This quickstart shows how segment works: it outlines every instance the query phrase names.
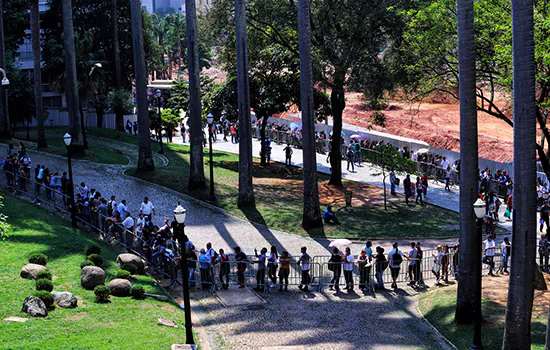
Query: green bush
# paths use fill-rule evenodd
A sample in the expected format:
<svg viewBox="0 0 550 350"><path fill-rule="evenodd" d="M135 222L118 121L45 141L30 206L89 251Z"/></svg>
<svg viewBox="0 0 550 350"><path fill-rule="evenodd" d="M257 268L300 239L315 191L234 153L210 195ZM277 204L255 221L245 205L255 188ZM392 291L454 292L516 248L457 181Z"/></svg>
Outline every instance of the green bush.
<svg viewBox="0 0 550 350"><path fill-rule="evenodd" d="M130 272L129 272L125 270L118 270L116 276L117 278L121 279L125 279L129 280L131 277Z"/></svg>
<svg viewBox="0 0 550 350"><path fill-rule="evenodd" d="M47 279L43 278L42 279L38 279L36 282L36 290L45 290L49 292L51 292L53 289L53 282Z"/></svg>
<svg viewBox="0 0 550 350"><path fill-rule="evenodd" d="M43 265L45 267L48 261L48 257L45 255L41 253L35 253L29 257L29 263Z"/></svg>
<svg viewBox="0 0 550 350"><path fill-rule="evenodd" d="M94 293L96 296L96 302L103 303L104 303L109 301L109 297L111 292L109 286L99 285L94 288Z"/></svg>
<svg viewBox="0 0 550 350"><path fill-rule="evenodd" d="M132 286L130 290L130 295L135 299L143 299L145 296L145 291L143 287L139 286Z"/></svg>
<svg viewBox="0 0 550 350"><path fill-rule="evenodd" d="M34 295L42 300L48 309L51 309L54 303L54 297L49 291L43 290L37 290L39 291L35 291Z"/></svg>
<svg viewBox="0 0 550 350"><path fill-rule="evenodd" d="M103 261L100 255L98 254L92 254L87 257L88 261L89 260L96 266L101 267L101 266L103 263Z"/></svg>
<svg viewBox="0 0 550 350"><path fill-rule="evenodd" d="M128 271L131 275L135 275L137 273L137 269L136 268L133 264L127 263L126 263L121 266L122 271L123 270L124 270Z"/></svg>
<svg viewBox="0 0 550 350"><path fill-rule="evenodd" d="M45 279L52 280L52 275L50 271L42 270L37 273L37 279Z"/></svg>
<svg viewBox="0 0 550 350"><path fill-rule="evenodd" d="M87 247L85 251L85 255L88 256L94 254L101 254L101 248L96 245L91 245Z"/></svg>
<svg viewBox="0 0 550 350"><path fill-rule="evenodd" d="M95 266L95 265L92 261L88 260L83 261L80 265L81 270L82 269L87 266Z"/></svg>

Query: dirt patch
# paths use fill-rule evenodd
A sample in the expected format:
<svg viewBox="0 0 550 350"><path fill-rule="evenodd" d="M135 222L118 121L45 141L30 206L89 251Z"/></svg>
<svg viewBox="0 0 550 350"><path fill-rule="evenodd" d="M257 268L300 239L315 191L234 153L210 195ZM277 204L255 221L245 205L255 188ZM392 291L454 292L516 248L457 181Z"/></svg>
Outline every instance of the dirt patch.
<svg viewBox="0 0 550 350"><path fill-rule="evenodd" d="M89 314L86 312L80 312L68 316L64 318L64 320L71 321L79 321L86 317Z"/></svg>

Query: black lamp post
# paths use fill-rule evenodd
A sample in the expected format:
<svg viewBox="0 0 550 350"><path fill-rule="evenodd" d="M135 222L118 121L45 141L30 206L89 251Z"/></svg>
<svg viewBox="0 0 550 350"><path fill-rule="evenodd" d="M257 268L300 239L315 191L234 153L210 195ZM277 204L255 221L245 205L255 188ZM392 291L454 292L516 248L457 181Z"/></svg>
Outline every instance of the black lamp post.
<svg viewBox="0 0 550 350"><path fill-rule="evenodd" d="M74 200L73 174L72 172L71 151L72 136L67 132L64 136L64 142L66 146L67 150L68 164L69 178L68 191L67 195L69 196L69 203L68 201L70 211L71 219L71 223L73 227L77 227L76 216L76 208Z"/></svg>
<svg viewBox="0 0 550 350"><path fill-rule="evenodd" d="M158 116L160 125L159 126L159 137L160 149L158 153L163 154L164 154L162 136L162 127L161 108L161 100L162 92L160 89L156 89L155 92L155 96L157 97L158 109Z"/></svg>
<svg viewBox="0 0 550 350"><path fill-rule="evenodd" d="M184 302L185 324L186 334L186 344L194 344L192 329L191 313L191 309L189 291L189 273L186 254L186 243L188 242L188 238L185 233L185 229L186 209L179 204L174 211L175 224L174 227L174 234L179 242L181 251L180 255L181 255L180 265L182 273L183 296Z"/></svg>
<svg viewBox="0 0 550 350"><path fill-rule="evenodd" d="M484 201L479 198L473 205L474 212L477 219L476 222L477 227L476 230L476 238L475 242L477 246L475 260L476 287L475 290L474 321L474 338L470 350L480 350L484 349L481 336L481 308L482 286L481 278L482 272L482 241L483 219L485 212L486 205Z"/></svg>
<svg viewBox="0 0 550 350"><path fill-rule="evenodd" d="M214 118L211 112L207 116L207 120L209 131L209 147L210 169L210 194L211 200L215 201L214 185L214 181L213 160L213 152L212 148L213 130L212 126Z"/></svg>

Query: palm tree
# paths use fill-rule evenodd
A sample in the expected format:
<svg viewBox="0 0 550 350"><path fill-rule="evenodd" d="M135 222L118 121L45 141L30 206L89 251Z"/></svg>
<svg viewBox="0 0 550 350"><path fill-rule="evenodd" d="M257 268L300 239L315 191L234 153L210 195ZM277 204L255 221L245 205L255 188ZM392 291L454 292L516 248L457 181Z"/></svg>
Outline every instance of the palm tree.
<svg viewBox="0 0 550 350"><path fill-rule="evenodd" d="M303 143L304 199L303 218L302 225L305 230L318 229L323 227L320 207L318 187L317 166L314 131L315 131L312 68L311 45L311 30L309 0L299 0L298 5L299 38L300 58L300 64L301 100Z"/></svg>
<svg viewBox="0 0 550 350"><path fill-rule="evenodd" d="M471 323L474 319L475 312L481 312L481 310L475 310L476 292L481 286L476 267L482 262L476 261L477 251L481 249L480 244L480 237L477 237L476 220L472 207L477 198L478 160L478 141L475 74L474 29L474 11L473 0L457 0L458 14L459 64L460 132L461 179L460 194L460 250L459 261L460 271L458 281L457 303L455 315L455 321L459 324Z"/></svg>
<svg viewBox="0 0 550 350"><path fill-rule="evenodd" d="M31 37L32 43L34 70L34 81L35 103L36 115L38 130L37 148L47 148L47 143L45 134L44 115L42 100L42 88L40 46L40 28L39 5L39 0L31 0L30 13Z"/></svg>
<svg viewBox="0 0 550 350"><path fill-rule="evenodd" d="M531 349L531 318L533 301L534 287L537 230L536 223L536 112L535 85L534 28L534 0L512 0L513 69L514 113L514 179L513 238L512 255L517 263L512 267L509 282L509 289L506 313L506 322L502 349Z"/></svg>
<svg viewBox="0 0 550 350"><path fill-rule="evenodd" d="M117 0L110 0L111 18L111 31L113 70L113 80L115 91L122 89L122 75L121 70L120 47L118 31L118 17ZM118 106L115 109L115 122L117 131L124 131L124 119L123 117L124 113L123 109Z"/></svg>
<svg viewBox="0 0 550 350"><path fill-rule="evenodd" d="M138 117L139 133L138 137L139 141L138 171L149 171L154 169L154 162L152 154L149 124L149 116L146 86L147 82L145 54L144 47L141 0L131 0L132 39L133 47L134 65L136 85L136 96Z"/></svg>
<svg viewBox="0 0 550 350"><path fill-rule="evenodd" d="M253 185L252 136L250 110L250 88L249 84L247 42L246 23L246 5L245 0L235 0L236 24L236 41L238 93L239 136L239 196L238 203L240 207L255 206L255 201Z"/></svg>
<svg viewBox="0 0 550 350"><path fill-rule="evenodd" d="M78 86L76 66L76 60L72 11L72 4L71 0L62 0L63 25L64 29L65 66L67 83L66 88L67 102L69 113L69 128L72 139L72 151L78 153L84 153L84 145L82 132L82 128L79 111L79 101Z"/></svg>
<svg viewBox="0 0 550 350"><path fill-rule="evenodd" d="M3 88L0 84L0 137L10 138L10 126L9 119L6 106L5 105L5 93ZM4 32L3 21L3 0L0 0L0 68L6 69L5 62Z"/></svg>
<svg viewBox="0 0 550 350"><path fill-rule="evenodd" d="M187 39L188 53L189 92L190 96L189 106L190 120L190 163L189 188L193 189L198 188L203 188L207 185L204 173L203 150L203 137L201 99L200 80L199 53L197 38L197 24L195 0L186 0L185 4L186 8Z"/></svg>

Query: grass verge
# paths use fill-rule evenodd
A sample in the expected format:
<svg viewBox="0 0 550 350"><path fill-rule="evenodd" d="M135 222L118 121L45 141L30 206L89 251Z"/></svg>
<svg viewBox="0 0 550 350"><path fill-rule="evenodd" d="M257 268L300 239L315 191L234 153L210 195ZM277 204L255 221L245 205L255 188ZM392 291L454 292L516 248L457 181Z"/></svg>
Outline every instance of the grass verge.
<svg viewBox="0 0 550 350"><path fill-rule="evenodd" d="M100 246L108 281L115 276L117 268L115 260L118 252L98 241L89 234L70 227L66 221L43 210L18 199L5 197L5 207L0 211L8 216L8 222L13 226L9 236L5 241L0 241L0 301L0 320L3 324L0 334L0 347L14 349L128 349L144 348L151 349L169 348L171 344L184 342L183 314L176 305L151 299L139 300L111 296L111 304L98 304L92 291L87 291L80 286L80 263L85 259L84 251L87 244L96 244ZM44 319L30 317L20 312L24 298L34 293L34 281L19 278L21 268L31 254L38 252L45 253L49 258L48 267L53 275L54 290L72 292L79 300L77 309L56 308ZM138 275L131 283L143 286L146 292L164 294L151 277ZM156 325L159 317L170 319L179 324L179 329ZM24 323L8 323L2 320L10 316L29 317L28 321Z"/></svg>

